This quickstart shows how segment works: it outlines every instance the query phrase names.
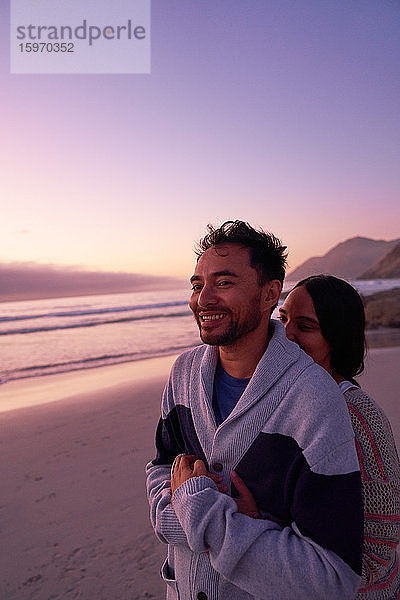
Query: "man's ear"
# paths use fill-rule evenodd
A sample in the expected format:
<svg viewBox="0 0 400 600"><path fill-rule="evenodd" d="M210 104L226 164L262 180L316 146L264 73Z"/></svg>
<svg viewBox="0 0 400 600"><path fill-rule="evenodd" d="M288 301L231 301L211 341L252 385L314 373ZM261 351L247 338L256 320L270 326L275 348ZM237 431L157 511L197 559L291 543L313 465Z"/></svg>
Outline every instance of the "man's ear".
<svg viewBox="0 0 400 600"><path fill-rule="evenodd" d="M272 308L275 307L279 300L281 294L282 288L282 283L278 280L273 280L266 283L264 296L265 302L265 306L268 310L272 312Z"/></svg>

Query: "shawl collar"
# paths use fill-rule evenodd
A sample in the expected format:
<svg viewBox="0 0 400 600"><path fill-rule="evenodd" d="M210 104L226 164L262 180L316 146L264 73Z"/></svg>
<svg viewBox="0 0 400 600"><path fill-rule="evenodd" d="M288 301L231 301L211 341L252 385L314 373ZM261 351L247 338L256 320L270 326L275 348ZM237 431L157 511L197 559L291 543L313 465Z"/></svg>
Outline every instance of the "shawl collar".
<svg viewBox="0 0 400 600"><path fill-rule="evenodd" d="M268 346L255 371L245 391L230 415L218 428L216 422L212 405L214 377L218 359L218 351L216 347L206 346L201 348L203 352L198 373L193 373L194 379L199 384L191 386L192 391L190 399L190 404L196 431L208 461L213 454L216 447L222 461L221 450L225 447L225 453L229 454L230 458L235 464L245 450L262 429L264 425L274 411L281 402L290 384L292 377L283 377L299 359L301 355L306 356L297 345L286 339L284 325L272 319L270 325L271 336ZM272 390L276 383L283 378L285 382ZM312 364L312 359L307 357L306 363ZM242 418L242 423L238 426L237 419ZM294 375L299 373L296 368ZM227 461L229 456L224 456ZM259 402L262 397L263 401Z"/></svg>

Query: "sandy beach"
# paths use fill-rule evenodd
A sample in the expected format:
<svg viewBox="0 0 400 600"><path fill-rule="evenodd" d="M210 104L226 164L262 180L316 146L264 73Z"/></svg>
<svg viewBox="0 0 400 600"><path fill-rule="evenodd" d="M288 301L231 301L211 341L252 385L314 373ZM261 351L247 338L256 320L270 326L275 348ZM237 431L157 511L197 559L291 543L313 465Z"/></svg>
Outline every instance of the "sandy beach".
<svg viewBox="0 0 400 600"><path fill-rule="evenodd" d="M2 569L0 588L0 600L126 600L163 599L165 590L158 573L166 549L156 540L150 526L144 488L144 465L154 454L154 434L159 412L160 395L174 357L170 356L133 363L8 383L0 387L1 469L0 514L2 540L0 562ZM361 384L383 407L391 421L398 447L400 443L400 413L398 406L400 347L371 349L365 373L360 379Z"/></svg>
<svg viewBox="0 0 400 600"><path fill-rule="evenodd" d="M54 401L0 413L1 473L0 510L2 544L0 554L1 573L0 600L50 600L72 599L95 600L125 600L156 599L164 597L164 586L159 577L159 570L165 550L155 537L149 524L147 503L145 497L144 465L154 455L153 440L162 389L174 357L164 358L10 383L0 388L0 403L8 408L13 401L23 404L23 397L33 404L43 400Z"/></svg>

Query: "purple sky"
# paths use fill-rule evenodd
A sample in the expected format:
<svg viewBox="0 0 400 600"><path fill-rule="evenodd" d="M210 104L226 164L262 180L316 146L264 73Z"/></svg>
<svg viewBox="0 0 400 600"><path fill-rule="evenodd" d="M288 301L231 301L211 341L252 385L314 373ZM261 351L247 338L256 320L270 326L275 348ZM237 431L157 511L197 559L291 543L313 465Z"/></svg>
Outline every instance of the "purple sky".
<svg viewBox="0 0 400 600"><path fill-rule="evenodd" d="M152 0L152 75L9 75L8 7L1 3L0 81L1 147L0 155L1 246L0 261L29 261L184 277L192 273L194 241L205 231L205 224L238 217L272 231L290 246L290 266L294 267L312 255L321 255L337 243L355 235L384 239L399 238L400 138L400 12L398 2L268 1L233 2L225 0Z"/></svg>

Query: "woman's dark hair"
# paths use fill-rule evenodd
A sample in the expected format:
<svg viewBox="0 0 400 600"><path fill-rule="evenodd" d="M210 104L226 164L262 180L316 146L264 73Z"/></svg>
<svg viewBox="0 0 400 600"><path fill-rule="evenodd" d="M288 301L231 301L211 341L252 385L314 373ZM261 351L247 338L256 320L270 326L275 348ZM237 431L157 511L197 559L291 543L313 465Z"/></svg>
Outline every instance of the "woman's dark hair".
<svg viewBox="0 0 400 600"><path fill-rule="evenodd" d="M277 237L270 233L255 229L247 223L239 220L234 221L227 221L218 228L214 228L210 223L207 227L208 232L206 236L199 241L196 251L195 251L199 261L199 259L205 251L212 247L223 245L227 243L233 243L238 244L249 249L250 255L250 265L257 270L259 284L262 285L268 281L276 279L283 283L285 275L285 268L287 256L286 248Z"/></svg>
<svg viewBox="0 0 400 600"><path fill-rule="evenodd" d="M364 371L365 343L365 314L363 302L359 294L350 284L343 280L329 275L315 275L299 281L293 289L304 285L312 298L322 335L331 347L331 365L333 370L347 379L354 382L354 377Z"/></svg>

